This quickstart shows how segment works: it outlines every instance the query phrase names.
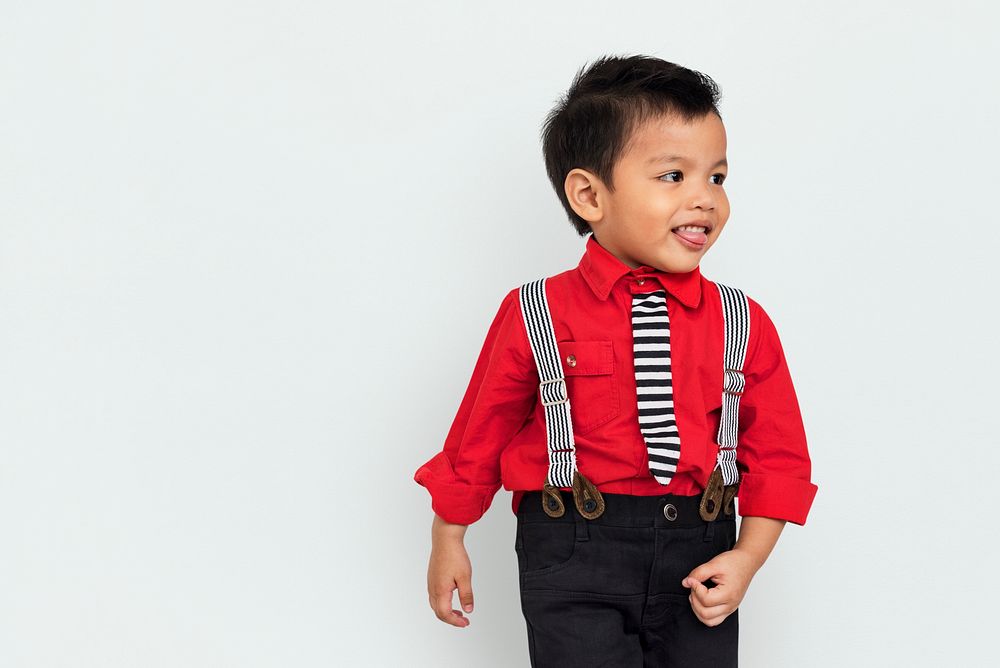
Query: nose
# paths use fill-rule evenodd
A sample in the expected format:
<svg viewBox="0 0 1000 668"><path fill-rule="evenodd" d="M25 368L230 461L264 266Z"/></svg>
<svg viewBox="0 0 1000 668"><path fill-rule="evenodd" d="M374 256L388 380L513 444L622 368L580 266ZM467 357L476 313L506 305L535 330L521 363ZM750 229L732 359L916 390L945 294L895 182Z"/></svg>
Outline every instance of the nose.
<svg viewBox="0 0 1000 668"><path fill-rule="evenodd" d="M699 208L706 210L715 208L716 202L716 194L713 190L713 185L708 183L699 184L694 181L690 181L692 190L690 197L689 204L690 208Z"/></svg>

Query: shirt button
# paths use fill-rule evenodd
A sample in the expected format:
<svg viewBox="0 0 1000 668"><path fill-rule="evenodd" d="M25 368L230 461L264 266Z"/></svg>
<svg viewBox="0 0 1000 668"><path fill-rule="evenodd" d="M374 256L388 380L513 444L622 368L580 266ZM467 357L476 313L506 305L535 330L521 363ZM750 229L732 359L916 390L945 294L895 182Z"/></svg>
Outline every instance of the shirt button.
<svg viewBox="0 0 1000 668"><path fill-rule="evenodd" d="M576 361L575 355L570 354L572 355L567 356L566 360L569 366L571 367L575 367L577 362Z"/></svg>
<svg viewBox="0 0 1000 668"><path fill-rule="evenodd" d="M637 280L637 284L641 286L642 285L644 285L645 281L645 279L644 278L640 278L638 279Z"/></svg>

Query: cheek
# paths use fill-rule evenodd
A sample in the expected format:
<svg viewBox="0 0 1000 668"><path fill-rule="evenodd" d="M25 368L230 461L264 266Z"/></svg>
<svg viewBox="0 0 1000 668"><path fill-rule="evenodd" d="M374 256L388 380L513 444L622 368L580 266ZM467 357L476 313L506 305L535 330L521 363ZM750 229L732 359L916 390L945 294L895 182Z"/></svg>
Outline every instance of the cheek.
<svg viewBox="0 0 1000 668"><path fill-rule="evenodd" d="M637 195L637 206L640 207L644 218L652 223L662 224L672 219L677 210L677 203L674 197L670 196L664 189L650 188L644 193Z"/></svg>
<svg viewBox="0 0 1000 668"><path fill-rule="evenodd" d="M710 244L714 244L721 236L724 232L725 226L725 222L721 225L716 227L712 234L710 238Z"/></svg>
<svg viewBox="0 0 1000 668"><path fill-rule="evenodd" d="M720 219L724 220L728 218L730 210L730 204L727 195L723 189L717 200L717 207Z"/></svg>

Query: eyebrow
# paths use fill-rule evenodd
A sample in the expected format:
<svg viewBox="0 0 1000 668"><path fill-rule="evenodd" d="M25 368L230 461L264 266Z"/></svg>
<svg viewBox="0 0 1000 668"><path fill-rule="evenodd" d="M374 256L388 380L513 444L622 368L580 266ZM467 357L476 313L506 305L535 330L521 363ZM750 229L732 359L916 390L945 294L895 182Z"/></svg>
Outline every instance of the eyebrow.
<svg viewBox="0 0 1000 668"><path fill-rule="evenodd" d="M648 165L679 161L684 162L688 161L684 156L667 154L655 156L649 160ZM724 165L728 167L728 163L726 158L721 158L714 166Z"/></svg>

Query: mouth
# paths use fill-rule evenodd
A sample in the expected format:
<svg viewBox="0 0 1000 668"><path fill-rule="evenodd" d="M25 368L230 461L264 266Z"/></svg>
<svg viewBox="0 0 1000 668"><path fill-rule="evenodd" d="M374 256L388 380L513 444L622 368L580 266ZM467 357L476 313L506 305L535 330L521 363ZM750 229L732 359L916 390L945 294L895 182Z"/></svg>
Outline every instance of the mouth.
<svg viewBox="0 0 1000 668"><path fill-rule="evenodd" d="M705 221L696 223L686 224L672 228L671 231L688 247L697 250L703 248L707 241L707 236L713 227L710 222Z"/></svg>

